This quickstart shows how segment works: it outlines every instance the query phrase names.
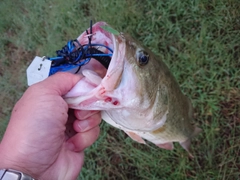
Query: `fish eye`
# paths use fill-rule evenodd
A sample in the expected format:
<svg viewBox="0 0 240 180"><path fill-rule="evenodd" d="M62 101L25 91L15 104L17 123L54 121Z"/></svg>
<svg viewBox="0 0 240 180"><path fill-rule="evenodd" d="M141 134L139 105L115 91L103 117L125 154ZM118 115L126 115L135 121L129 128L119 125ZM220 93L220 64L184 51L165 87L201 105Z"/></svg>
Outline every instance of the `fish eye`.
<svg viewBox="0 0 240 180"><path fill-rule="evenodd" d="M138 60L139 65L142 66L146 65L147 64L149 60L149 56L147 52L140 50L142 51L139 51L137 60Z"/></svg>

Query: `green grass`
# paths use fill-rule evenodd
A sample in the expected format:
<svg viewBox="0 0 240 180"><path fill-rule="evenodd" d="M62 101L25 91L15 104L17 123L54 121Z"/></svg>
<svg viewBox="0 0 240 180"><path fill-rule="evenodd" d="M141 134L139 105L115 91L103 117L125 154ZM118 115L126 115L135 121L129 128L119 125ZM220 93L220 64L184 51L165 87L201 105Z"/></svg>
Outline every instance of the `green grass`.
<svg viewBox="0 0 240 180"><path fill-rule="evenodd" d="M95 22L102 20L108 22L117 30L129 33L162 58L169 67L179 82L183 91L191 98L195 109L194 120L204 131L193 142L193 149L194 159L189 159L187 154L177 143L173 152L160 149L151 144L141 145L134 142L122 132L103 123L101 125L101 134L99 140L91 147L87 149L85 165L79 177L83 179L163 179L175 180L190 179L222 179L227 180L240 179L240 34L240 3L236 0L187 0L183 1L173 0L150 0L146 1L128 0L111 1L105 0L75 0L71 1L57 0L44 1L30 0L21 1L13 0L1 0L0 5L0 90L1 94L0 99L0 135L2 135L10 115L11 108L27 87L25 70L35 55L41 56L46 55L51 56L69 40L75 38L88 27L90 18Z"/></svg>

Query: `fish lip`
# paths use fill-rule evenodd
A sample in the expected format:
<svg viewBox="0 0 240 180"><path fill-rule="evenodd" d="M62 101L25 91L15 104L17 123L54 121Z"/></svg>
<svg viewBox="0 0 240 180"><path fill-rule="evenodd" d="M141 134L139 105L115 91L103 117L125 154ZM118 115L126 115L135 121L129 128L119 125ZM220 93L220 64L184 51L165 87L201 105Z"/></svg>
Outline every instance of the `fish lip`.
<svg viewBox="0 0 240 180"><path fill-rule="evenodd" d="M115 89L119 86L121 81L122 75L124 68L125 50L125 46L126 46L124 37L123 36L111 34L114 50L111 61L109 65L109 67L104 78L103 77L102 85L105 89L107 91L111 91Z"/></svg>

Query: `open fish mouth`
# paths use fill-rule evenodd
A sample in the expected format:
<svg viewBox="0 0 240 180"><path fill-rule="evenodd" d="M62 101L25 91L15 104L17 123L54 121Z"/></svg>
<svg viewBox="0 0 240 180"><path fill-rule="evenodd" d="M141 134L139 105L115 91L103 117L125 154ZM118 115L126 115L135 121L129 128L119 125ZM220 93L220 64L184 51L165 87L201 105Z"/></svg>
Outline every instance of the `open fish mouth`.
<svg viewBox="0 0 240 180"><path fill-rule="evenodd" d="M102 44L106 47L113 49L113 52L111 60L106 73L102 81L102 85L105 89L107 91L113 90L117 85L118 82L119 84L119 80L123 70L124 59L125 53L125 41L123 36L115 35L103 29L103 27L110 27L104 22L97 22L92 28L92 42L98 44ZM108 49L102 46L97 50L99 50L106 54L110 53ZM81 43L82 38L88 34L83 33L78 39ZM100 61L101 65L104 61ZM95 78L88 78L93 80ZM98 72L95 69L94 72ZM82 74L86 75L84 72ZM105 73L100 73L103 74Z"/></svg>
<svg viewBox="0 0 240 180"><path fill-rule="evenodd" d="M118 35L114 34L103 29L103 27L110 26L104 22L98 22L91 27L80 35L76 40L81 44L89 44L89 41L93 45L89 50L90 53L95 52L102 53L97 56L93 56L89 62L86 65L82 66L80 72L84 77L68 94L66 94L65 98L71 108L83 109L87 109L91 108L84 103L84 100L89 98L89 95L94 93L95 98L90 101L97 101L94 104L95 108L92 109L103 110L104 109L97 109L96 105L99 101L112 102L113 107L120 105L118 100L109 97L104 95L105 93L113 90L118 87L121 80L121 76L123 71L125 51L125 40L122 34L119 33ZM111 59L108 55L111 54ZM90 94L89 91L94 91ZM88 96L83 96L87 94ZM84 89L81 88L85 87Z"/></svg>

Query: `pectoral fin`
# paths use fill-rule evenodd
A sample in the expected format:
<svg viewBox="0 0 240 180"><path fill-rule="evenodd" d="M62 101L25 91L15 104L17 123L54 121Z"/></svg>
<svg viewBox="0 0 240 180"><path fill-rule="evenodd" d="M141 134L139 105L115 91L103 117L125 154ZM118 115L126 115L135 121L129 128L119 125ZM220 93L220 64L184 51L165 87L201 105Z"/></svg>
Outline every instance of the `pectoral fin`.
<svg viewBox="0 0 240 180"><path fill-rule="evenodd" d="M173 150L174 148L174 146L172 142L167 142L169 143L157 144L155 144L159 147L167 150Z"/></svg>
<svg viewBox="0 0 240 180"><path fill-rule="evenodd" d="M146 144L146 143L140 136L133 132L129 131L130 132L126 131L124 132L132 139L137 142L142 144Z"/></svg>

